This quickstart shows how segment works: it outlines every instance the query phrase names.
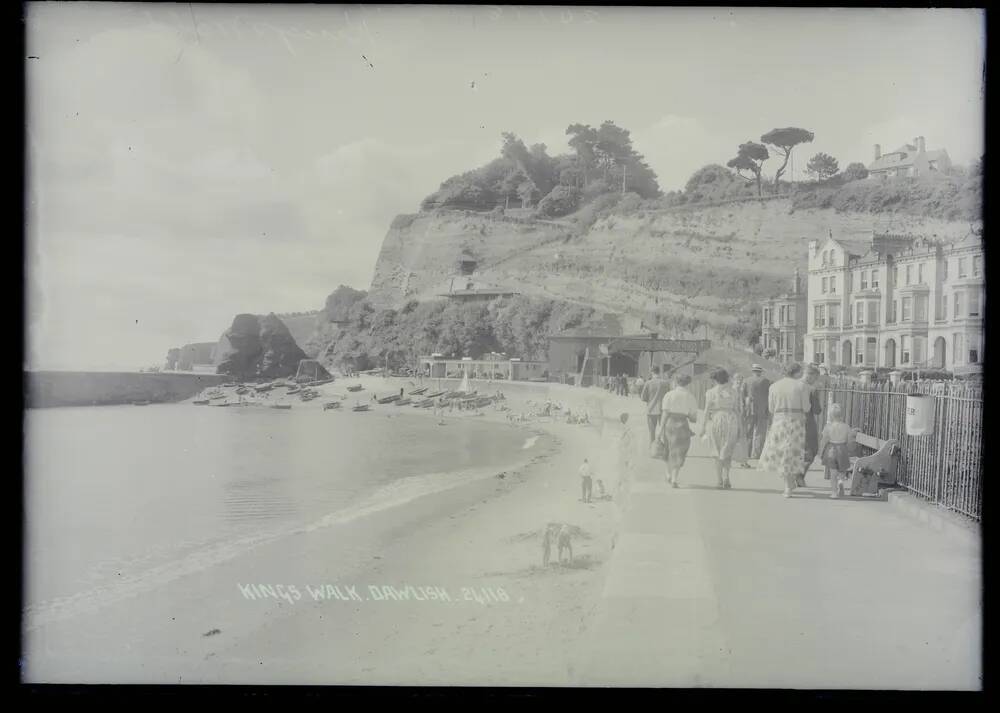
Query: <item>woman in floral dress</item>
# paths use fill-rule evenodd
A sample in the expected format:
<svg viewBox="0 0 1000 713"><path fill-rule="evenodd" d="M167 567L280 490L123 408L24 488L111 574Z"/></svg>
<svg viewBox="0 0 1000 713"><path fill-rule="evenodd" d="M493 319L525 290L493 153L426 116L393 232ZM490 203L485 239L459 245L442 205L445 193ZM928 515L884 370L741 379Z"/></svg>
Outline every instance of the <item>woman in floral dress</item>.
<svg viewBox="0 0 1000 713"><path fill-rule="evenodd" d="M729 382L729 376L725 369L719 368L712 373L712 379L718 384L707 391L706 396L704 433L715 460L718 488L731 488L730 471L732 455L741 433L740 414L740 399L736 390Z"/></svg>
<svg viewBox="0 0 1000 713"><path fill-rule="evenodd" d="M777 472L784 481L784 497L788 498L797 485L799 476L804 473L805 443L805 416L811 407L808 389L798 378L802 372L801 365L793 362L785 366L784 377L771 385L768 395L768 406L773 418L758 465L759 470Z"/></svg>

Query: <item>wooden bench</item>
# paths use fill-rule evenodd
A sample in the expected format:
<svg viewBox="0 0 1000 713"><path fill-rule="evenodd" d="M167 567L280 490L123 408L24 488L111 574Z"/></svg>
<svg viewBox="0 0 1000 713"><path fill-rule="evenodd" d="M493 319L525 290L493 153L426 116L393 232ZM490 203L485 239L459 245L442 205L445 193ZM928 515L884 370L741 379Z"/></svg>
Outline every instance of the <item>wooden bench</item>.
<svg viewBox="0 0 1000 713"><path fill-rule="evenodd" d="M897 476L899 457L899 443L894 439L885 440L855 430L854 439L857 444L875 450L873 454L851 459L851 468L848 474L849 494L853 496L868 495L880 496L883 489L895 487L897 483Z"/></svg>

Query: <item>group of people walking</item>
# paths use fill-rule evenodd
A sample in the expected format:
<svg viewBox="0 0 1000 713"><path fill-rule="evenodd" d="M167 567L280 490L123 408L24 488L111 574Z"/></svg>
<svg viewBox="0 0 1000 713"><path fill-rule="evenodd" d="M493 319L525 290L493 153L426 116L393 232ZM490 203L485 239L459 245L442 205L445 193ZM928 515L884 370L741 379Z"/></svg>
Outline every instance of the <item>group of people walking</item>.
<svg viewBox="0 0 1000 713"><path fill-rule="evenodd" d="M839 497L841 478L849 466L847 454L851 431L843 422L838 405L831 406L828 424L820 437L816 417L823 412L818 390L819 369L815 365L785 364L783 378L772 383L756 363L752 367L753 376L747 381L738 373L731 379L726 369L716 368L710 376L716 384L706 392L704 417L701 433L715 461L717 488L732 488L730 473L734 459L742 468L750 468L749 459L758 460L758 470L779 473L784 486L783 497L790 497L795 488L805 486L805 473L821 452L831 483L831 496ZM693 436L697 435L690 425L697 423L698 401L688 388L692 377L678 374L671 380L654 367L652 377L643 387L641 397L646 402L650 443L666 464L668 484L676 488Z"/></svg>

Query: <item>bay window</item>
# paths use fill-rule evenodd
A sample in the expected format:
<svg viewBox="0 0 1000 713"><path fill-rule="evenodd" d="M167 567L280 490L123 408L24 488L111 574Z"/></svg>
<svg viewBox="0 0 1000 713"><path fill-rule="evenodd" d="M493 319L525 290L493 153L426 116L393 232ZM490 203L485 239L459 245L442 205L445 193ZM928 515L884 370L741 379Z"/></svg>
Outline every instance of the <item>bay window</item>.
<svg viewBox="0 0 1000 713"><path fill-rule="evenodd" d="M900 364L905 365L910 363L911 341L911 337L907 335L903 335L900 339L901 347L901 351Z"/></svg>
<svg viewBox="0 0 1000 713"><path fill-rule="evenodd" d="M980 315L979 302L979 291L975 289L969 290L968 303L968 315L971 317L976 317Z"/></svg>
<svg viewBox="0 0 1000 713"><path fill-rule="evenodd" d="M833 304L829 306L828 323L830 327L838 327L840 305Z"/></svg>
<svg viewBox="0 0 1000 713"><path fill-rule="evenodd" d="M857 302L856 305L855 323L858 325L862 325L864 322L864 302Z"/></svg>
<svg viewBox="0 0 1000 713"><path fill-rule="evenodd" d="M911 321L912 317L912 297L904 297L902 300L902 313L901 318L903 322L907 322Z"/></svg>

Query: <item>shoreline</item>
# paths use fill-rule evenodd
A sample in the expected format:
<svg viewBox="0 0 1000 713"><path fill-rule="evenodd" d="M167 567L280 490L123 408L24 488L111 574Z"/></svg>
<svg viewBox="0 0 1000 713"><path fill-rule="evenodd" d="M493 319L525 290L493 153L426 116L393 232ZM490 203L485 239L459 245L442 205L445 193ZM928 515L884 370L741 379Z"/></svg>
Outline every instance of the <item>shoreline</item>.
<svg viewBox="0 0 1000 713"><path fill-rule="evenodd" d="M348 522L333 522L256 545L246 552L87 613L26 632L25 680L59 682L136 682L413 683L485 683L549 685L570 682L573 645L580 639L599 595L618 515L616 502L580 503L577 470L582 452L600 447L605 412L616 412L612 394L554 384L492 382L484 391L502 390L512 411L549 398L579 407L604 409L589 427L542 420L511 424L503 411L445 413L444 419L473 418L516 428L537 439L506 469L464 480L461 472L455 473L455 485L368 512ZM403 590L425 586L445 588L458 600L441 603L415 600L312 601L304 585L354 586L363 597L369 585ZM540 533L548 521L563 521L578 527L585 536L574 542L575 565L541 567ZM301 598L291 603L281 598L247 599L238 584L296 584ZM366 392L395 393L410 380L364 377L320 386L324 396L349 383L365 383ZM387 405L362 416L410 414L441 419L441 415ZM499 587L511 597L509 603L460 599L469 590L494 600ZM119 634L123 629L141 636L141 652ZM296 407L322 411L323 397ZM549 638L561 643L553 652ZM499 666L495 656L506 651Z"/></svg>

